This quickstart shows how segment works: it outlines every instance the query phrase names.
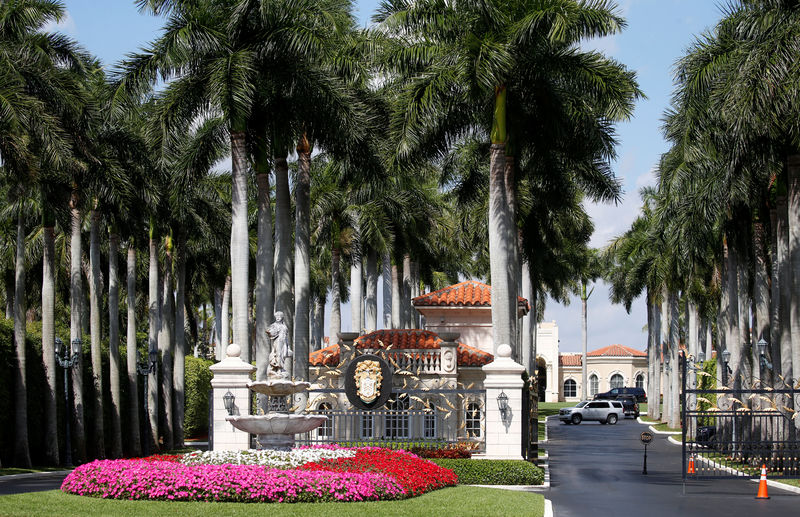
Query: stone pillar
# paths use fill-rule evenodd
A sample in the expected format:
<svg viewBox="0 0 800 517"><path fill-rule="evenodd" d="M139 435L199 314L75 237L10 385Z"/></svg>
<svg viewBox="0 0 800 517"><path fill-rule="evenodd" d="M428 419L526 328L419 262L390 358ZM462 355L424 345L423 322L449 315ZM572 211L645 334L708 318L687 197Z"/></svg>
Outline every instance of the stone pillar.
<svg viewBox="0 0 800 517"><path fill-rule="evenodd" d="M522 395L521 391L524 383L521 376L524 366L511 360L512 350L508 344L500 344L493 362L481 367L485 374L484 386L486 390L486 402L485 406L486 416L486 459L522 459L521 451L522 427L525 419L522 413ZM502 392L506 395L508 408L503 417L498 403L498 399Z"/></svg>
<svg viewBox="0 0 800 517"><path fill-rule="evenodd" d="M211 381L213 402L213 434L212 438L213 450L242 450L250 448L249 434L236 429L225 419L228 415L224 402L224 395L229 391L235 396L234 402L233 415L249 414L251 392L247 386L256 367L241 360L241 347L236 344L229 344L226 350L226 358L210 367L213 377Z"/></svg>

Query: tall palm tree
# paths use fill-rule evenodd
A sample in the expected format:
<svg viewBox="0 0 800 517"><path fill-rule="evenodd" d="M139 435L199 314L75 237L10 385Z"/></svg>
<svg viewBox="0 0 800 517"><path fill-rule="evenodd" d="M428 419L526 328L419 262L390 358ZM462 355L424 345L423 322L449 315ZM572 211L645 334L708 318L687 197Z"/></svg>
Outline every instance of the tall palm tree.
<svg viewBox="0 0 800 517"><path fill-rule="evenodd" d="M573 125L579 121L581 107L568 101L567 83L591 99L607 121L628 118L639 92L631 72L597 54L579 51L578 44L582 38L610 35L618 31L625 24L610 5L589 5L567 0L552 0L545 2L461 2L454 4L432 0L424 2L402 1L382 4L376 17L382 33L390 35L385 66L404 75L400 82L404 88L393 126L398 138L397 152L402 160L424 148L438 153L450 142L468 133L477 133L490 141L489 186L489 238L493 289L492 322L495 347L503 343L515 343L514 324L516 317L516 281L511 263L514 248L509 245L516 237L508 194L514 190L506 188L506 155L515 155L531 143L515 124L514 119L524 107L526 96L536 100L542 89L532 90L530 81L521 80L533 67L545 92L554 93L551 97ZM510 136L515 147L506 149ZM538 60L539 68L529 64Z"/></svg>

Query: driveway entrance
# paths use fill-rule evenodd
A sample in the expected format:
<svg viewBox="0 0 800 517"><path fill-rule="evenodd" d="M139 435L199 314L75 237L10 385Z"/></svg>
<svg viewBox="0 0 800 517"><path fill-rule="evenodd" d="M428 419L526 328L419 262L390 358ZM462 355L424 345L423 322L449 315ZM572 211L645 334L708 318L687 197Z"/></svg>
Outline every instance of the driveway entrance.
<svg viewBox="0 0 800 517"><path fill-rule="evenodd" d="M559 517L593 517L597 516L664 517L684 516L711 517L715 516L740 517L795 515L800 504L800 495L769 486L770 500L756 500L757 483L740 479L686 481L685 495L681 472L681 447L667 442L665 435L656 435L647 450L647 475L642 475L643 449L639 436L647 427L629 419L620 420L617 425L611 426L590 422L573 425L565 425L551 417L548 421L548 441L546 445L550 458L551 490L544 496L552 501L555 515Z"/></svg>

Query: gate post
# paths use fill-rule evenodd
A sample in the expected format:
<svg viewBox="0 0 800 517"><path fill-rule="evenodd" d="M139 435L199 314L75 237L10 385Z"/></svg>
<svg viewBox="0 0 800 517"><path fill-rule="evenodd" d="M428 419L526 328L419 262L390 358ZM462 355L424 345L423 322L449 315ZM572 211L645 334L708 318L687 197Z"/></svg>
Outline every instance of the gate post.
<svg viewBox="0 0 800 517"><path fill-rule="evenodd" d="M526 424L526 416L522 411L522 389L524 382L521 375L525 368L511 359L512 349L508 344L502 344L498 347L494 362L481 367L485 374L484 387L486 391L486 459L522 459L520 451L520 444L522 440L522 426Z"/></svg>
<svg viewBox="0 0 800 517"><path fill-rule="evenodd" d="M212 392L212 429L213 434L209 438L209 445L213 444L213 450L244 450L250 448L250 434L236 429L226 420L228 413L225 407L224 396L229 390L234 397L233 414L249 414L252 394L247 385L251 375L257 368L240 359L241 349L238 344L231 344L227 346L225 359L209 367L214 376L211 380Z"/></svg>

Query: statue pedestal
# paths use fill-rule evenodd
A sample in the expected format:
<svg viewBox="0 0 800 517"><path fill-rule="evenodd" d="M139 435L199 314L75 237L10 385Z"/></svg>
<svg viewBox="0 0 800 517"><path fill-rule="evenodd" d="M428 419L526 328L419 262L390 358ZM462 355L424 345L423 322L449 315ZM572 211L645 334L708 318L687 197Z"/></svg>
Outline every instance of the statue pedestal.
<svg viewBox="0 0 800 517"><path fill-rule="evenodd" d="M212 429L209 438L209 450L242 450L250 448L249 434L237 430L226 420L230 416L225 408L224 395L229 391L234 397L233 415L249 415L251 392L248 387L251 375L257 368L241 360L240 356L241 350L237 344L230 344L226 350L226 358L209 368L214 376L211 381L213 410L212 417Z"/></svg>

